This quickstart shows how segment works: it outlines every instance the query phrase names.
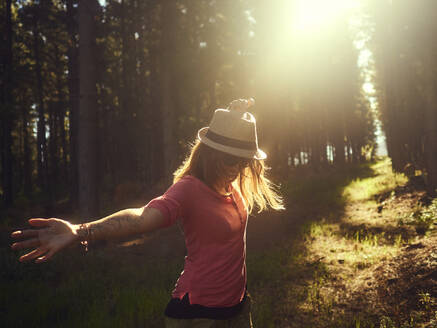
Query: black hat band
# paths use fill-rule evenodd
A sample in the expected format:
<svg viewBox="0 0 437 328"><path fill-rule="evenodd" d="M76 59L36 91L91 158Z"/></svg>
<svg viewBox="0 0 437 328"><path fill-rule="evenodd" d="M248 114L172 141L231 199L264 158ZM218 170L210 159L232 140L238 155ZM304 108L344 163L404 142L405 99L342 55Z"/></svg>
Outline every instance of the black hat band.
<svg viewBox="0 0 437 328"><path fill-rule="evenodd" d="M205 136L206 137L212 141L223 145L232 147L242 149L253 151L257 151L257 147L256 142L250 141L244 141L236 139L226 137L215 133L209 129L208 130Z"/></svg>

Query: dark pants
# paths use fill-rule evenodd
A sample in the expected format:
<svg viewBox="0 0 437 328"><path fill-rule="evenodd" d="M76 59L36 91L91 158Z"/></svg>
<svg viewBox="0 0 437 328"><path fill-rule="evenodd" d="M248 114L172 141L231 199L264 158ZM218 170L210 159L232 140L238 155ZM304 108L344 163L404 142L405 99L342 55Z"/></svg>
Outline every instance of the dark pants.
<svg viewBox="0 0 437 328"><path fill-rule="evenodd" d="M176 319L167 317L165 318L166 328L253 328L251 314L251 301L249 296L246 300L242 310L239 315L230 319L224 320L217 320L204 318L190 319Z"/></svg>

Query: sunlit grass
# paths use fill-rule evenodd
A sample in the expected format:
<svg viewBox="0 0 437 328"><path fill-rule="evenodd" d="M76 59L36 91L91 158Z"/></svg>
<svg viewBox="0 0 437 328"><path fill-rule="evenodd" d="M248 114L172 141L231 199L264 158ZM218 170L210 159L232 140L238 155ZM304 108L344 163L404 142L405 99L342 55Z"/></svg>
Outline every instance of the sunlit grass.
<svg viewBox="0 0 437 328"><path fill-rule="evenodd" d="M368 287L375 270L382 263L388 262L403 252L403 247L419 238L409 229L399 225L399 218L411 211L410 207L383 207L383 212L377 210L383 203L395 200L397 188L407 183L407 178L403 175L392 172L389 158L368 166L374 174L362 175L353 179L341 181L337 180L337 185L332 187L336 193L341 186L341 201L336 200L335 204L346 204L340 211L329 212L319 219L309 223L304 236L307 262L315 266L313 277L307 284L307 298L298 305L300 310L315 318L313 326L322 327L376 327L391 322L389 317L378 318L370 314L362 315L342 314L343 303L347 300L350 293L356 292L360 293ZM420 207L420 216L426 216L431 210ZM343 291L338 289L338 285L343 286ZM399 327L391 324L385 327Z"/></svg>
<svg viewBox="0 0 437 328"><path fill-rule="evenodd" d="M370 163L364 163L362 164L343 167L343 168L325 172L315 172L297 169L292 175L289 180L282 184L282 191L287 197L288 202L292 205L295 203L309 207L313 206L321 212L332 212L337 210L343 208L348 200L345 193L345 189L354 181L358 179L366 179L375 175Z"/></svg>
<svg viewBox="0 0 437 328"><path fill-rule="evenodd" d="M367 233L360 230L350 234L342 230L338 224L314 223L311 226L308 237L308 248L315 258L323 258L323 262L332 270L344 273L347 271L352 272L361 270L381 261L394 256L398 254L403 241L402 236L398 235L392 240L388 240L384 233Z"/></svg>
<svg viewBox="0 0 437 328"><path fill-rule="evenodd" d="M385 159L370 166L370 167L377 175L373 177L359 178L353 180L344 190L342 195L351 201L365 201L370 200L374 197L385 192L394 190L396 187L404 185L407 183L408 179L405 175L393 172L391 166L391 162L389 158L385 158Z"/></svg>
<svg viewBox="0 0 437 328"><path fill-rule="evenodd" d="M360 208L354 208L354 217L345 212L344 218L317 221L311 224L308 234L308 250L314 254L324 258L324 262L332 266L342 266L346 263L347 267L359 270L366 268L380 261L398 254L401 245L405 241L400 233L394 234L387 234L375 218L374 210L377 204L373 197L394 190L397 186L404 185L408 179L403 175L392 172L390 160L387 158L382 161L373 164L369 167L375 172L374 176L358 178L354 179L343 188L342 196L353 202L361 201ZM376 232L369 231L364 228L358 229L355 227L373 227L377 224ZM393 216L390 222L383 222L393 226L397 225L397 221ZM351 225L342 225L342 222L347 222ZM359 211L363 208L363 212Z"/></svg>
<svg viewBox="0 0 437 328"><path fill-rule="evenodd" d="M404 245L410 242L409 237L398 225L400 215L396 209L386 208L381 216L376 212L378 195L384 194L391 195L391 191L406 182L405 177L392 173L388 160L373 164L364 164L345 168L341 171L303 174L298 173L283 185L282 189L288 204L292 206L285 215L296 221L296 215L306 215L301 221L295 225L289 239L279 240L261 252L249 252L247 260L249 292L254 296L253 315L255 327L378 327L381 318L344 312L348 292L362 288L364 276L381 263L398 255ZM0 308L9 309L3 317L4 326L85 327L163 327L163 312L173 286L182 268L182 258L161 260L156 258L129 255L129 260L125 259L129 253L129 247L114 254L106 248L92 250L85 256L73 250L42 266L20 264L16 260L16 255L5 248L0 248L0 256L2 271L0 285ZM426 303L427 298L424 290L421 300Z"/></svg>

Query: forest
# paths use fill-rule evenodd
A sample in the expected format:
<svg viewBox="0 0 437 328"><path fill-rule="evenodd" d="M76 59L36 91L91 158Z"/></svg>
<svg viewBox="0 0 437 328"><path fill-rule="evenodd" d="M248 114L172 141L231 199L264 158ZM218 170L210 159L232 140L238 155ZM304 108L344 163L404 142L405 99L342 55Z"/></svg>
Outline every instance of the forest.
<svg viewBox="0 0 437 328"><path fill-rule="evenodd" d="M435 201L437 185L437 44L434 38L437 31L437 2L433 0L268 0L5 0L0 2L0 125L0 219L4 232L23 222L22 215L46 217L60 213L69 215L73 221L89 220L134 204L144 204L171 185L174 171L186 156L200 129L208 125L215 109L226 108L233 99L253 97L256 101L252 111L257 120L259 146L268 153L267 165L272 179L283 191L285 199L300 200L293 213L303 225L302 240L326 238L325 229L338 229L357 242L376 247L382 243L404 247L420 245L435 259L435 237L431 242L417 239L412 227L425 217L427 233L432 232L437 209ZM362 223L343 231L344 225L327 228L332 217L354 216L344 200L346 192L354 202L364 202L356 210L365 212L370 200L379 213L387 211L396 216L396 227L382 236ZM301 263L298 256L287 257L285 262L295 265L305 277L311 268L312 289L304 289L315 318L334 315L325 307L327 296L311 293L330 279L320 264L332 251ZM354 312L343 326L336 321L333 327L369 327L402 327L400 321L390 326L389 318L402 318L397 309L366 322ZM18 269L0 248L0 258L6 269L0 282L38 276L38 269ZM268 271L264 266L283 265L281 245L266 264L257 249L252 277L266 270L279 280L284 278L283 271ZM274 314L260 311L261 306L274 304L269 298L260 303L256 320L258 327L306 327L286 322L284 312L280 324ZM152 312L135 314L129 326L136 327L149 320L161 302L159 291L154 294ZM380 177L384 187L371 192L373 185L359 185L359 179ZM254 289L261 297L277 290L261 279ZM434 284L428 303L433 312L437 303ZM409 191L415 203L395 203ZM60 324L54 313L39 323ZM53 272L70 270L69 264L59 262ZM311 216L315 207L320 208L311 224L302 218ZM321 319L313 327L331 327ZM416 294L429 292L426 287L413 289ZM0 299L0 317L7 302ZM90 327L107 325L97 319ZM355 269L363 263L366 271L366 260L352 264ZM98 318L97 311L81 319ZM158 269L159 274L166 277L168 269ZM97 253L98 264L108 265ZM93 261L79 260L83 268ZM435 262L429 272L435 280ZM408 219L399 217L397 205ZM365 188L368 196L356 196ZM335 264L344 264L345 260L335 258ZM298 254L302 250L286 244Z"/></svg>
<svg viewBox="0 0 437 328"><path fill-rule="evenodd" d="M1 178L0 192L3 208L36 201L51 206L59 200L67 200L87 213L95 213L124 186L133 189L150 188L166 180L184 156L198 129L207 125L215 108L224 107L234 98L253 97L257 100L254 112L259 121L260 143L270 154L269 164L279 175L301 165L321 169L370 160L376 153L376 120L380 121L394 169L401 171L408 165L421 172L430 191L437 186L436 84L434 36L436 4L432 1L362 1L359 11L353 6L337 11L335 21L324 24L322 19L316 24L308 18L306 26L296 14L305 10L298 1L129 1L88 1L82 6L76 1L12 1L2 1L1 94ZM371 55L364 64L358 65L363 50ZM365 92L362 85L367 82L373 85L373 93Z"/></svg>

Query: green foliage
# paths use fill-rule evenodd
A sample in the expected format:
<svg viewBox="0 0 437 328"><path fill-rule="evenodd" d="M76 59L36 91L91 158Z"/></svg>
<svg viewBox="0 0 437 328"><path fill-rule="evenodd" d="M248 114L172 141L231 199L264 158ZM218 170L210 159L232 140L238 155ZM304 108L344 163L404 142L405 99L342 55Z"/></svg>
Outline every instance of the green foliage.
<svg viewBox="0 0 437 328"><path fill-rule="evenodd" d="M391 318L385 316L381 318L379 328L396 328L395 324Z"/></svg>
<svg viewBox="0 0 437 328"><path fill-rule="evenodd" d="M437 220L437 198L432 200L431 204L427 206L420 203L418 203L411 213L405 217L399 219L399 224L401 225L405 224L410 225L414 227L417 233L422 235L424 234L436 224Z"/></svg>
<svg viewBox="0 0 437 328"><path fill-rule="evenodd" d="M428 311L430 310L432 305L433 305L434 301L429 292L420 291L418 295L419 297L419 302L422 307L424 307L425 310Z"/></svg>

